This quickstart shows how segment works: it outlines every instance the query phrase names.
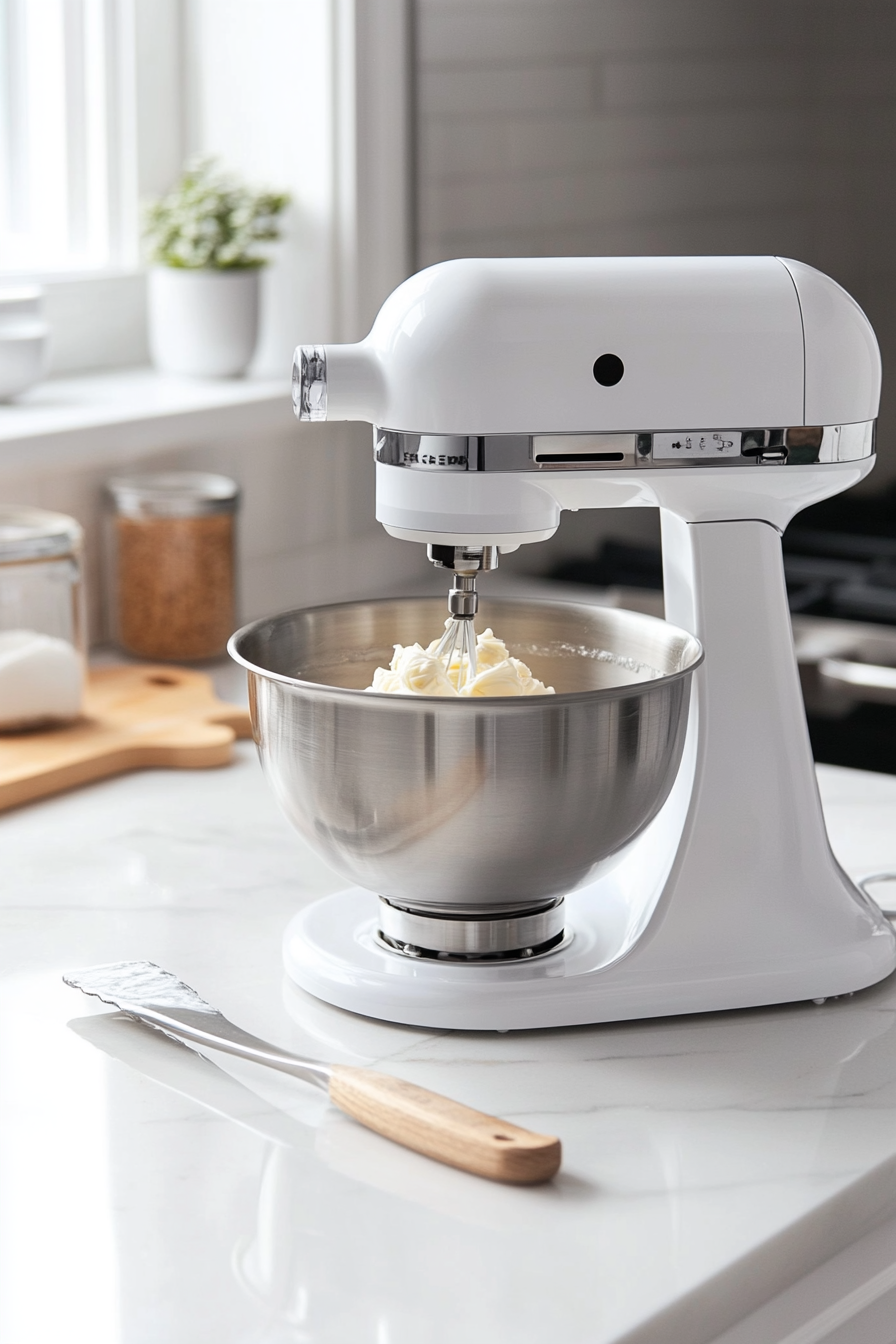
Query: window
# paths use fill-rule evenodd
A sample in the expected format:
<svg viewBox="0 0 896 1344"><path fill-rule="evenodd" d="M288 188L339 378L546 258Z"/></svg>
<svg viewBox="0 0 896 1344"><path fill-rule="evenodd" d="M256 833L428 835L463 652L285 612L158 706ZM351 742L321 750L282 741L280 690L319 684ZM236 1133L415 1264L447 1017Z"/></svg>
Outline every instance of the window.
<svg viewBox="0 0 896 1344"><path fill-rule="evenodd" d="M0 0L0 251L0 273L54 274L102 270L136 262L133 15L130 0Z"/></svg>
<svg viewBox="0 0 896 1344"><path fill-rule="evenodd" d="M292 193L293 205L286 236L265 271L262 322L255 372L279 375L296 343L363 336L381 301L410 268L410 0L0 0L0 282L23 276L43 282L51 331L51 374L147 363L144 279L140 268L139 203L168 189L187 155L212 154L239 175Z"/></svg>

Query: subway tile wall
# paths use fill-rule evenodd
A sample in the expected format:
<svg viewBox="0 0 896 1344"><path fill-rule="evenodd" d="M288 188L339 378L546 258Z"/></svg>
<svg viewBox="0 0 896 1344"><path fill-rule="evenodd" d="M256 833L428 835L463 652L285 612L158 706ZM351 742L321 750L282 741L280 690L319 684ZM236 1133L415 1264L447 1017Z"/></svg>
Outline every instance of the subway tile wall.
<svg viewBox="0 0 896 1344"><path fill-rule="evenodd" d="M827 271L857 297L878 332L885 364L878 465L866 488L876 489L896 480L896 6L877 0L643 0L417 0L418 87L418 264L466 255L777 253L794 256ZM646 540L657 537L650 510L630 510L625 518L565 517L558 540L542 549L538 564L582 547L607 530ZM516 563L535 567L526 549Z"/></svg>

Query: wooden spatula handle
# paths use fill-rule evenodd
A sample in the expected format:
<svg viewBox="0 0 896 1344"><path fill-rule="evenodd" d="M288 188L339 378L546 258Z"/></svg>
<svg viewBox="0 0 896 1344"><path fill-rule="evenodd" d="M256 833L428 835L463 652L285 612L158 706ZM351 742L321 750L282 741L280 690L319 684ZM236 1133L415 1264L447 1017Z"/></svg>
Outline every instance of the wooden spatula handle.
<svg viewBox="0 0 896 1344"><path fill-rule="evenodd" d="M329 1095L334 1104L367 1127L407 1147L439 1161L483 1177L514 1184L537 1184L547 1181L559 1170L562 1149L558 1138L540 1135L480 1112L408 1082L368 1068L336 1066L329 1085Z"/></svg>

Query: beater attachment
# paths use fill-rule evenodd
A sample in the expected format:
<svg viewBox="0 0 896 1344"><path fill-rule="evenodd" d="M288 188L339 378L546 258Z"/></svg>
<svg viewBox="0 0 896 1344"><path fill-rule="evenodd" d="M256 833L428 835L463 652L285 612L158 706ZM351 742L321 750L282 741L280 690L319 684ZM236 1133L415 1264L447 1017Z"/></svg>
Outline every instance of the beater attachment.
<svg viewBox="0 0 896 1344"><path fill-rule="evenodd" d="M498 563L498 547L483 547L479 548L429 545L428 557L437 566L454 570L453 580L448 599L450 617L445 632L434 655L444 662L446 670L453 681L452 670L456 669L456 689L459 691L477 676L476 636L473 623L478 607L476 580L478 573L496 568Z"/></svg>

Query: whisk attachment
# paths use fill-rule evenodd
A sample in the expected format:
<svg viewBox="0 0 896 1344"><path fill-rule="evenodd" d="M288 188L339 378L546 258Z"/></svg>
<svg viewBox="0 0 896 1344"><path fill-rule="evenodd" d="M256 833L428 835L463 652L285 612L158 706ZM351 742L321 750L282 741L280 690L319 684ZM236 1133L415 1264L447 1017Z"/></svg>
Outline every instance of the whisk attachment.
<svg viewBox="0 0 896 1344"><path fill-rule="evenodd" d="M450 617L444 634L434 655L444 662L446 670L459 691L477 676L477 641L473 623L478 607L478 594L476 590L476 579L479 572L496 568L498 563L498 547L473 547L430 545L428 549L429 558L437 566L454 570L453 580L448 599Z"/></svg>
<svg viewBox="0 0 896 1344"><path fill-rule="evenodd" d="M458 690L472 681L477 675L476 635L472 621L478 606L478 594L475 588L475 575L455 574L448 601L451 617L447 623L445 632L436 650L435 656L444 661L446 669L453 680L452 671L456 666L456 686Z"/></svg>

